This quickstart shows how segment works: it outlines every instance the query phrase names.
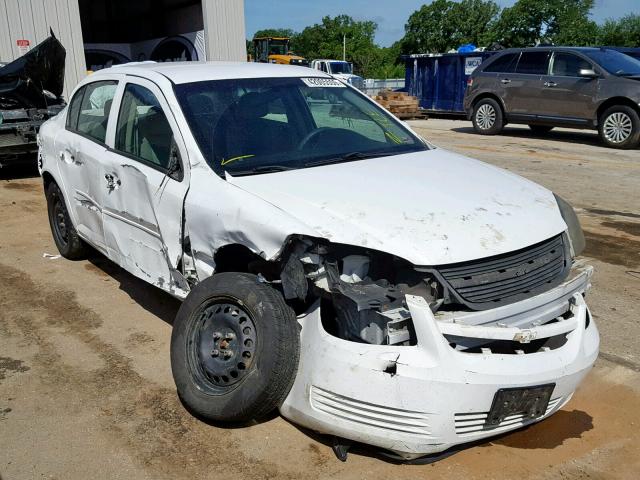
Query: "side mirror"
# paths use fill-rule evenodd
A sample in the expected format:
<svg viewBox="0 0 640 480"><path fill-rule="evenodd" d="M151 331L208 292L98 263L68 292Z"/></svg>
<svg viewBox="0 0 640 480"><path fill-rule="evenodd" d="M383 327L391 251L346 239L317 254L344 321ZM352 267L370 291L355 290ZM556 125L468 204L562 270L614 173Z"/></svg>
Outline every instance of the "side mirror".
<svg viewBox="0 0 640 480"><path fill-rule="evenodd" d="M579 75L580 77L589 78L594 79L592 78L597 78L599 75L592 69L580 69L579 71Z"/></svg>

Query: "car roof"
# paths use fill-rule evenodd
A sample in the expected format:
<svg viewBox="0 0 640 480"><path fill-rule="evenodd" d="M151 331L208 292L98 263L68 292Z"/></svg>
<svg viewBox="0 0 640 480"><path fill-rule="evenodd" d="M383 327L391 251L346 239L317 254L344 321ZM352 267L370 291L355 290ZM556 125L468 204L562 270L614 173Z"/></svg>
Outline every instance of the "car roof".
<svg viewBox="0 0 640 480"><path fill-rule="evenodd" d="M317 70L306 67L276 64L248 62L192 62L135 62L113 66L109 68L100 70L91 75L98 77L102 75L121 74L129 74L151 78L155 75L162 75L177 84L211 80L244 79L250 78L299 77L332 77Z"/></svg>
<svg viewBox="0 0 640 480"><path fill-rule="evenodd" d="M511 48L502 50L497 53L508 52L533 51L539 51L543 50L552 51L556 50L567 51L588 52L592 52L602 50L612 50L612 48L604 47L586 47L564 46L546 46L542 45L537 47L515 48Z"/></svg>

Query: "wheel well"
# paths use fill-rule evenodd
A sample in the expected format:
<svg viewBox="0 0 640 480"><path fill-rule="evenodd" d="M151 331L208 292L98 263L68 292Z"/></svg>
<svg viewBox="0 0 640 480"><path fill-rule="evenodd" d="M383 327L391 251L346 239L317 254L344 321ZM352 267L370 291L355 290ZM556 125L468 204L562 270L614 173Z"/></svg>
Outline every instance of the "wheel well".
<svg viewBox="0 0 640 480"><path fill-rule="evenodd" d="M473 100L472 105L472 110L476 106L479 101L489 98L495 100L498 104L502 110L503 114L505 111L505 109L503 104L500 98L494 94L490 93L484 93L479 95Z"/></svg>
<svg viewBox="0 0 640 480"><path fill-rule="evenodd" d="M633 101L628 98L624 97L615 97L608 99L604 102L598 107L596 121L599 123L600 116L604 113L604 111L613 106L620 105L627 106L633 108L640 116L640 108Z"/></svg>
<svg viewBox="0 0 640 480"><path fill-rule="evenodd" d="M215 273L228 272L234 272L255 273L255 265L263 265L268 262L245 246L240 244L230 244L221 247L214 253Z"/></svg>
<svg viewBox="0 0 640 480"><path fill-rule="evenodd" d="M55 179L53 177L49 172L45 171L42 174L44 190L46 191L51 183L55 183Z"/></svg>

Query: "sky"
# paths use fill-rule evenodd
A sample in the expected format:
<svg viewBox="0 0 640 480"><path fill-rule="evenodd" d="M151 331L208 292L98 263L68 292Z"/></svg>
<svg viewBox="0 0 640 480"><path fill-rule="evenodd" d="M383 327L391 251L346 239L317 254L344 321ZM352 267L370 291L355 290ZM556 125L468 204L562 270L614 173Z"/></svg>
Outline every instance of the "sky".
<svg viewBox="0 0 640 480"><path fill-rule="evenodd" d="M341 14L347 14L358 20L372 20L378 23L376 42L382 46L389 46L404 35L404 25L412 12L431 0L269 0L245 0L246 35L250 39L256 31L265 28L290 28L298 32L305 27L321 22L322 17L327 15L334 16ZM640 0L595 0L595 6L592 12L592 17L598 24L608 18L619 18L630 13L640 13ZM515 0L494 0L502 7L514 5Z"/></svg>

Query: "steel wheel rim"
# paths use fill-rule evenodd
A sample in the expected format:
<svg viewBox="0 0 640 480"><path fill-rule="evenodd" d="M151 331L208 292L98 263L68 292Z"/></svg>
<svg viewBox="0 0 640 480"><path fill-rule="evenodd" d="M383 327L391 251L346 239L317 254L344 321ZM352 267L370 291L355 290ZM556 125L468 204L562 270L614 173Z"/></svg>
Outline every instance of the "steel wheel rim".
<svg viewBox="0 0 640 480"><path fill-rule="evenodd" d="M236 387L240 382L246 378L255 359L257 336L255 325L250 314L236 302L226 299L217 299L203 305L195 316L188 336L187 357L191 372L197 379L198 388L210 394L222 394Z"/></svg>
<svg viewBox="0 0 640 480"><path fill-rule="evenodd" d="M53 208L53 220L55 232L58 239L62 244L66 245L68 242L68 237L69 233L67 225L65 209L59 197L56 198Z"/></svg>
<svg viewBox="0 0 640 480"><path fill-rule="evenodd" d="M633 128L633 123L631 117L627 114L623 112L614 112L605 119L603 126L603 132L606 139L613 143L621 143L627 140L631 136Z"/></svg>
<svg viewBox="0 0 640 480"><path fill-rule="evenodd" d="M488 104L482 104L478 109L476 113L476 121L479 127L483 130L487 130L491 128L495 125L496 119L496 112L494 107Z"/></svg>

